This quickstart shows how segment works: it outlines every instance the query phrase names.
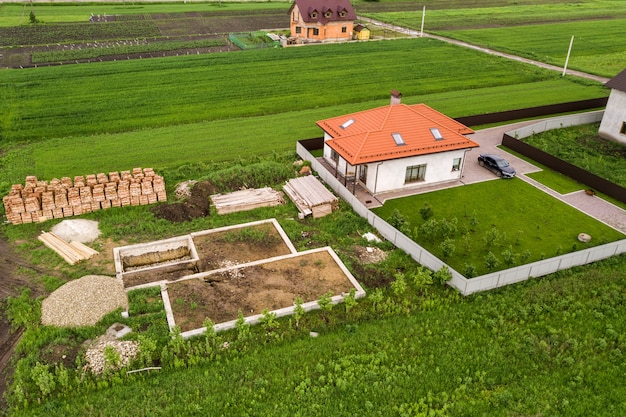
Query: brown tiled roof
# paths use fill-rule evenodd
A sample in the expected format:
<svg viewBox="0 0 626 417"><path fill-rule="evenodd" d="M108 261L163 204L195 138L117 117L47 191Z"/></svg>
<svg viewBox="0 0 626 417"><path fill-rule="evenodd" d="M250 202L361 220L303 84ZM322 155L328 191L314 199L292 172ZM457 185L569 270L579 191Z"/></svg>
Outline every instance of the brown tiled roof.
<svg viewBox="0 0 626 417"><path fill-rule="evenodd" d="M462 135L473 133L473 130L424 104L409 105L395 104L324 120L316 123L333 138L325 142L352 165L389 160L413 156L477 147L480 145ZM444 138L438 139L433 135L432 128L437 128ZM403 144L398 145L392 134L400 134Z"/></svg>
<svg viewBox="0 0 626 417"><path fill-rule="evenodd" d="M606 83L605 86L614 89L624 92L626 92L626 69L622 71L617 75Z"/></svg>
<svg viewBox="0 0 626 417"><path fill-rule="evenodd" d="M295 0L289 10L290 14L295 6L297 6L301 14L304 21L308 23L318 22L322 24L325 24L331 21L354 21L356 18L356 14L349 0ZM312 18L312 12L316 11L316 17ZM345 16L340 16L340 12L345 11ZM330 12L330 17L326 18L326 12Z"/></svg>

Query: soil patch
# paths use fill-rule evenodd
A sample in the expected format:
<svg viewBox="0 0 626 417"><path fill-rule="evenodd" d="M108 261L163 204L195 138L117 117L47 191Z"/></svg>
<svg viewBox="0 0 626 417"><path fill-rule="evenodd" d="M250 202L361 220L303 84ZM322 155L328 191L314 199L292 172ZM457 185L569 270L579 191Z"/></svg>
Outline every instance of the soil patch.
<svg viewBox="0 0 626 417"><path fill-rule="evenodd" d="M151 211L155 217L165 219L172 222L182 222L209 215L210 211L210 202L209 197L216 192L216 188L208 181L195 183L191 189L190 196L181 202L168 204L158 204L152 207Z"/></svg>
<svg viewBox="0 0 626 417"><path fill-rule="evenodd" d="M261 314L264 309L271 311L292 306L297 297L301 297L304 303L314 301L331 290L334 296L349 292L354 287L343 271L328 252L322 251L243 268L230 270L207 277L206 281L201 279L186 280L168 285L168 293L176 324L184 331L201 328L206 318L210 318L215 324L238 319L239 309L246 316Z"/></svg>
<svg viewBox="0 0 626 417"><path fill-rule="evenodd" d="M287 254L291 253L290 249L272 224L267 223L240 229L235 229L193 237L194 244L200 260L198 270L202 272L223 268L235 264L240 264Z"/></svg>

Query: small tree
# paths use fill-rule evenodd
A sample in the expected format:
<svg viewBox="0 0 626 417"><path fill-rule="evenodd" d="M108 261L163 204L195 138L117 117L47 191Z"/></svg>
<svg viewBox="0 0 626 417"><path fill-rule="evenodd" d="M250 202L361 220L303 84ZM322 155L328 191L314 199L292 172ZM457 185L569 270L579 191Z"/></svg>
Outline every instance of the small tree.
<svg viewBox="0 0 626 417"><path fill-rule="evenodd" d="M356 306L357 302L356 297L356 289L352 288L348 294L344 296L344 303L346 314L347 315L348 315L351 309Z"/></svg>
<svg viewBox="0 0 626 417"><path fill-rule="evenodd" d="M451 254L455 251L456 247L455 248L454 240L449 238L446 238L440 245L441 251L442 249L443 258L445 259L449 258Z"/></svg>
<svg viewBox="0 0 626 417"><path fill-rule="evenodd" d="M485 255L484 262L485 268L490 271L496 268L500 263L499 259L498 259L490 250L486 256Z"/></svg>
<svg viewBox="0 0 626 417"><path fill-rule="evenodd" d="M422 218L422 219L426 221L431 218L434 214L432 207L427 203L420 209L420 214Z"/></svg>
<svg viewBox="0 0 626 417"><path fill-rule="evenodd" d="M238 309L238 318L236 321L235 326L237 330L238 340L243 341L247 340L250 336L250 326L246 322L241 309Z"/></svg>
<svg viewBox="0 0 626 417"><path fill-rule="evenodd" d="M333 293L332 291L328 291L328 292L319 297L318 304L323 313L325 321L327 318L326 314L332 311L333 306L332 299Z"/></svg>
<svg viewBox="0 0 626 417"><path fill-rule="evenodd" d="M42 397L48 396L55 388L56 384L54 379L54 375L50 372L47 365L44 365L39 362L37 362L31 371L31 377L32 379L40 390Z"/></svg>
<svg viewBox="0 0 626 417"><path fill-rule="evenodd" d="M295 300L294 305L295 303L294 312L294 317L296 329L297 329L298 331L301 318L304 316L305 312L304 308L302 307L303 301L302 299L299 295Z"/></svg>
<svg viewBox="0 0 626 417"><path fill-rule="evenodd" d="M502 259L504 263L508 267L510 267L515 264L516 260L516 254L513 252L511 244L506 250L501 253Z"/></svg>
<svg viewBox="0 0 626 417"><path fill-rule="evenodd" d="M270 312L267 308L262 311L262 316L259 320L260 324L265 330L268 335L272 334L279 326L279 322L278 322L276 313Z"/></svg>

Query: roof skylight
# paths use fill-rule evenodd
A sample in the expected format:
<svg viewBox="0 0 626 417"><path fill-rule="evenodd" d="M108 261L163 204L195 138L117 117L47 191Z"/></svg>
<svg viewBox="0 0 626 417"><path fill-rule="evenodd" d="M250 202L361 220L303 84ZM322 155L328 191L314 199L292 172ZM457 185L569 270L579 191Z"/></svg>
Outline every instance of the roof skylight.
<svg viewBox="0 0 626 417"><path fill-rule="evenodd" d="M431 133L435 139L436 140L443 140L444 138L438 128L430 128Z"/></svg>
<svg viewBox="0 0 626 417"><path fill-rule="evenodd" d="M404 139L402 137L400 133L392 133L392 136L397 146L400 146L405 145Z"/></svg>
<svg viewBox="0 0 626 417"><path fill-rule="evenodd" d="M355 122L354 119L349 119L340 126L343 129L345 129L351 125Z"/></svg>

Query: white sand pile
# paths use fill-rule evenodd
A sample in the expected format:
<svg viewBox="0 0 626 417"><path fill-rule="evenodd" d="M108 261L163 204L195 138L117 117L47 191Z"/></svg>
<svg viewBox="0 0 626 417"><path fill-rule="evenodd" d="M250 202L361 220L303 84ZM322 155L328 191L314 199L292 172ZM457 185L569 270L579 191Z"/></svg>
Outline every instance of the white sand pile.
<svg viewBox="0 0 626 417"><path fill-rule="evenodd" d="M52 228L50 231L68 242L75 241L86 243L94 241L100 234L97 221L82 219L72 219L70 220L64 220Z"/></svg>
<svg viewBox="0 0 626 417"><path fill-rule="evenodd" d="M42 324L63 327L88 326L96 324L104 315L120 307L128 309L128 301L122 282L115 278L107 276L87 275L77 280L68 282L54 292L42 302Z"/></svg>

